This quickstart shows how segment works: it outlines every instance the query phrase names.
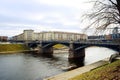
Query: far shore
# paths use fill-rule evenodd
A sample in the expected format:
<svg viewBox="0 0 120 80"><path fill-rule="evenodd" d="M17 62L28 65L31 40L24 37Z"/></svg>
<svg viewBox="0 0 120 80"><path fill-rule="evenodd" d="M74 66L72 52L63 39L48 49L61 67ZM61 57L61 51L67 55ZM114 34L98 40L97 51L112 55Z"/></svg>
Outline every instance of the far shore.
<svg viewBox="0 0 120 80"><path fill-rule="evenodd" d="M18 53L25 53L32 52L36 52L36 50L22 50L18 51L4 51L0 52L0 54L5 54Z"/></svg>
<svg viewBox="0 0 120 80"><path fill-rule="evenodd" d="M69 51L69 49L55 49L53 50L55 54L64 53L68 53Z"/></svg>

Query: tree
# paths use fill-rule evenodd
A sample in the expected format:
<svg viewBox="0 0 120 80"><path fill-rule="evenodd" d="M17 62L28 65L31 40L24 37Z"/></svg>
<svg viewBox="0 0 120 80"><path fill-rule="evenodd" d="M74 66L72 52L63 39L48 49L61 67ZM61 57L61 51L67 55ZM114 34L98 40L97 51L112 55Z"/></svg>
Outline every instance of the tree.
<svg viewBox="0 0 120 80"><path fill-rule="evenodd" d="M85 17L86 18L88 18L92 21L91 24L86 27L86 29L93 27L96 29L96 34L99 30L99 32L104 31L107 29L105 28L109 28L114 26L115 27L120 25L120 0L98 0L94 1L91 2L94 2L94 8L92 9L94 9L90 14L86 14Z"/></svg>

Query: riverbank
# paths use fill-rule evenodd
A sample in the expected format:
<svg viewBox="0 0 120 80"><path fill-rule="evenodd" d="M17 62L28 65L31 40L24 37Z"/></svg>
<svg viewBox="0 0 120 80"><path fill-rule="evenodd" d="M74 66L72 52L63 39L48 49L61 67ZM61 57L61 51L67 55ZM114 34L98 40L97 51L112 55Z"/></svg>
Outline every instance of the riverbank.
<svg viewBox="0 0 120 80"><path fill-rule="evenodd" d="M36 50L22 50L20 51L8 51L0 52L0 54L6 54L19 53L33 53L31 52L36 53L38 51Z"/></svg>
<svg viewBox="0 0 120 80"><path fill-rule="evenodd" d="M105 61L101 60L101 61L96 62L92 64L78 68L64 73L57 75L43 80L68 80L77 76L81 74L89 71L97 67L99 67L108 63L109 62Z"/></svg>
<svg viewBox="0 0 120 80"><path fill-rule="evenodd" d="M49 78L43 80L111 80L116 79L114 80L119 80L120 78L118 75L120 75L120 68L119 70L120 64L120 60L118 60L110 64L109 65L108 61L102 60L100 61L99 61L95 63L82 67L74 70L63 73Z"/></svg>
<svg viewBox="0 0 120 80"><path fill-rule="evenodd" d="M0 44L0 54L5 54L5 53L16 53L16 52L30 52L31 51L29 48L30 48L23 44ZM33 50L32 51L33 51Z"/></svg>
<svg viewBox="0 0 120 80"><path fill-rule="evenodd" d="M120 60L118 60L110 64L103 65L103 66L98 68L86 73L76 76L68 80L120 80Z"/></svg>

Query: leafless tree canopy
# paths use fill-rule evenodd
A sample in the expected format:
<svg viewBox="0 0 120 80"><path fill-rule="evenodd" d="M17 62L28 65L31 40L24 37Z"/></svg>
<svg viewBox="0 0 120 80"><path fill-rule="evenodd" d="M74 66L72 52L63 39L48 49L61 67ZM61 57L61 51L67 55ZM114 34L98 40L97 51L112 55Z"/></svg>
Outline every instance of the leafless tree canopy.
<svg viewBox="0 0 120 80"><path fill-rule="evenodd" d="M96 30L97 32L98 30L101 31L105 30L105 29L110 27L114 27L120 25L120 0L97 0L95 1L91 1L94 2L94 8L92 9L94 9L90 14L86 14L85 18L89 18L90 19L92 23L89 24L91 25L88 25L86 29L91 28L89 27L94 27ZM113 25L114 23L114 26Z"/></svg>

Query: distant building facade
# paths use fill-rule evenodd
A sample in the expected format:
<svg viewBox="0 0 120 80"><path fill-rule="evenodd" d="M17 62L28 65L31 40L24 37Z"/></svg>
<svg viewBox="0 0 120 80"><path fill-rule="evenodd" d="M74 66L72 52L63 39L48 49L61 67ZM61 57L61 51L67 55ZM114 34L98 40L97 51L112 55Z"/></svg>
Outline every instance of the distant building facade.
<svg viewBox="0 0 120 80"><path fill-rule="evenodd" d="M117 29L120 29L119 27L115 27L114 29L113 27L112 34L104 35L92 36L88 36L88 40L119 40L120 42L120 31Z"/></svg>
<svg viewBox="0 0 120 80"><path fill-rule="evenodd" d="M41 32L37 33L33 31L35 30L24 30L23 33L12 37L13 40L20 41L27 41L40 40L38 41L47 40L62 40L60 41L65 40L73 40L74 41L79 40L83 40L87 39L87 35L83 34L76 33L66 32L51 31L45 32Z"/></svg>
<svg viewBox="0 0 120 80"><path fill-rule="evenodd" d="M1 42L5 42L8 41L8 36L0 36L0 40Z"/></svg>

